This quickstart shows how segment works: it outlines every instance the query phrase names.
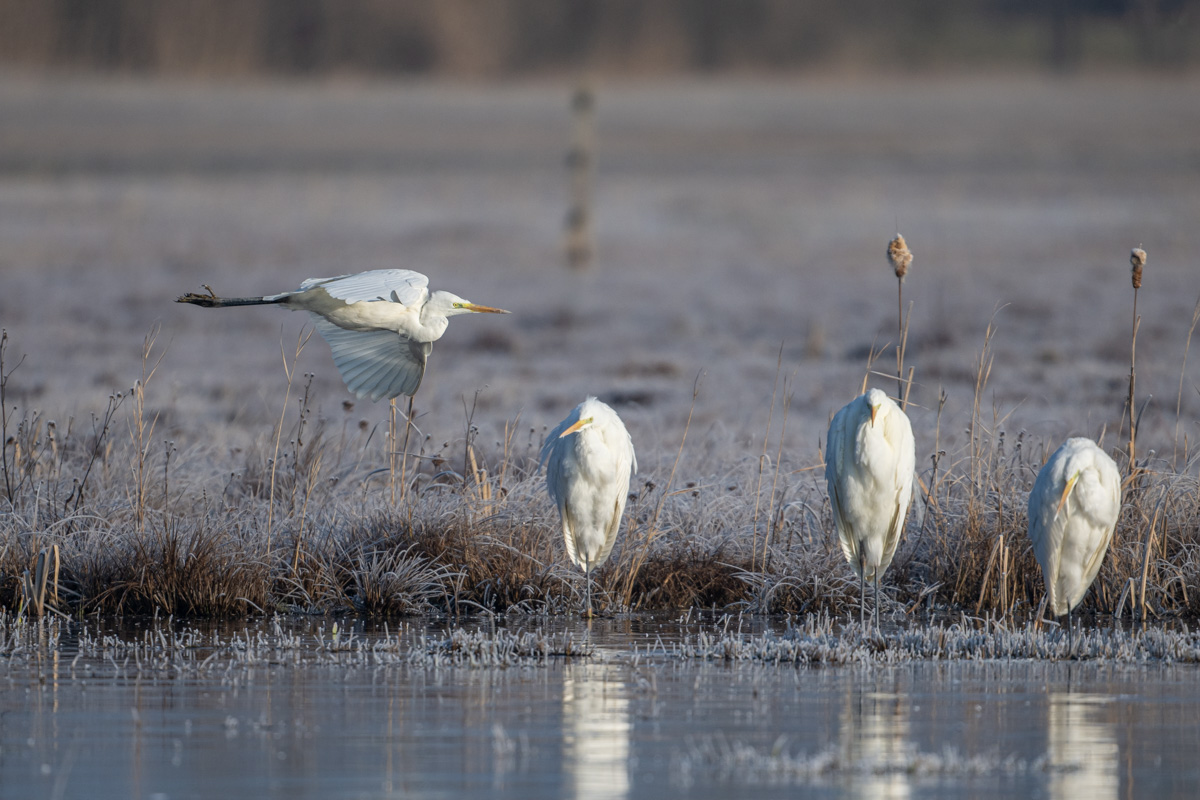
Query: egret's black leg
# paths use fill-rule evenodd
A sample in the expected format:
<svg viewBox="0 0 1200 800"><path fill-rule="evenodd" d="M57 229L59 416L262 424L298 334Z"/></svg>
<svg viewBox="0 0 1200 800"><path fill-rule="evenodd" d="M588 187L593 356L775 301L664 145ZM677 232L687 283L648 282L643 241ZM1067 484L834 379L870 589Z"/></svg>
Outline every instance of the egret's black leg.
<svg viewBox="0 0 1200 800"><path fill-rule="evenodd" d="M874 619L875 629L878 634L880 629L879 614L879 571L877 567L874 573Z"/></svg>

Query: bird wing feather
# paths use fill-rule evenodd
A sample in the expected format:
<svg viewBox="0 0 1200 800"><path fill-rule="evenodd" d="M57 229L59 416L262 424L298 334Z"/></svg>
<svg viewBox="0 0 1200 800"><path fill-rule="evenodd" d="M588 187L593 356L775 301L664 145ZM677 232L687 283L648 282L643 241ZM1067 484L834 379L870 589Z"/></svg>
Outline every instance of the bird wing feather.
<svg viewBox="0 0 1200 800"><path fill-rule="evenodd" d="M842 409L834 417L831 424L826 446L826 475L832 514L840 545L845 557L857 572L859 568L859 543L852 524L843 513L840 492L841 465L849 462L852 454L844 452L849 440L846 429L847 410Z"/></svg>
<svg viewBox="0 0 1200 800"><path fill-rule="evenodd" d="M564 494L562 500L558 502L561 522L566 550L569 558L571 562L586 568L581 559L577 551L576 542L576 538L570 524L570 520L573 518L568 504Z"/></svg>
<svg viewBox="0 0 1200 800"><path fill-rule="evenodd" d="M1115 498L1116 513L1112 518L1112 525L1105 525L1103 538L1084 566L1082 583L1086 588L1090 586L1098 574L1114 534L1120 511L1121 485L1120 475L1111 463L1102 463L1097 460L1093 467L1098 473L1100 481L1107 484L1106 488L1110 497Z"/></svg>
<svg viewBox="0 0 1200 800"><path fill-rule="evenodd" d="M893 516L890 522L884 549L884 556L879 568L881 572L887 569L893 558L904 528L912 498L912 488L915 465L915 443L910 424L905 416L901 414L888 414L884 421L884 435L886 440L892 444L896 459L896 469L894 478L896 489Z"/></svg>
<svg viewBox="0 0 1200 800"><path fill-rule="evenodd" d="M333 277L308 279L301 284L301 291L321 287L332 297L349 303L368 301L386 301L395 302L408 306L419 305L428 295L428 277L412 270L396 269L385 269Z"/></svg>
<svg viewBox="0 0 1200 800"><path fill-rule="evenodd" d="M1059 569L1059 561L1067 518L1065 511L1058 513L1059 496L1053 496L1054 483L1048 470L1044 468L1039 474L1030 496L1029 511L1029 535L1033 545L1035 556L1043 570L1044 583L1048 594L1048 603L1052 614L1057 614L1060 603L1055 590Z"/></svg>
<svg viewBox="0 0 1200 800"><path fill-rule="evenodd" d="M373 401L385 398L391 399L402 394L412 396L420 385L432 345L408 339L393 331L373 331L367 332L346 330L313 313L314 326L330 346L334 361L348 388L359 398L368 397Z"/></svg>

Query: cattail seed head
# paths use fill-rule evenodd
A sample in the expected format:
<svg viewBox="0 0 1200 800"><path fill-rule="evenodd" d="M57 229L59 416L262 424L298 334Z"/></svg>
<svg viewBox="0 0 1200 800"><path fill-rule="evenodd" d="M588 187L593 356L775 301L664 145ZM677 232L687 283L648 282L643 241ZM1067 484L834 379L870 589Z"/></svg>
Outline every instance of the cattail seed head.
<svg viewBox="0 0 1200 800"><path fill-rule="evenodd" d="M1130 256L1130 260L1132 267L1132 285L1134 289L1140 289L1142 282L1142 273L1147 260L1147 254L1142 248L1132 248Z"/></svg>
<svg viewBox="0 0 1200 800"><path fill-rule="evenodd" d="M909 249L903 236L897 232L896 237L890 241L887 252L887 257L895 272L896 277L903 281L913 260L913 255Z"/></svg>

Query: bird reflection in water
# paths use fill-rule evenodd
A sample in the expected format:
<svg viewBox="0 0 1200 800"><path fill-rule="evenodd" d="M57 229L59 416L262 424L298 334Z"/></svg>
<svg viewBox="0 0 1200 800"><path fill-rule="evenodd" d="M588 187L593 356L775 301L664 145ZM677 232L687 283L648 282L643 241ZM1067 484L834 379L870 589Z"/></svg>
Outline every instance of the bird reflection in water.
<svg viewBox="0 0 1200 800"><path fill-rule="evenodd" d="M1049 796L1058 800L1085 798L1089 800L1105 800L1118 797L1119 785L1118 757L1119 750L1113 726L1105 720L1105 710L1112 701L1109 696L1072 692L1050 692L1048 709L1048 741L1050 765Z"/></svg>
<svg viewBox="0 0 1200 800"><path fill-rule="evenodd" d="M629 765L631 724L628 698L625 694L625 685L614 665L585 665L573 671L563 680L563 768L567 786L573 787L574 798L623 798L629 794Z"/></svg>
<svg viewBox="0 0 1200 800"><path fill-rule="evenodd" d="M840 747L842 760L849 782L847 796L888 800L909 797L911 788L905 766L914 750L909 740L910 733L908 701L899 694L855 691L848 692L840 718Z"/></svg>

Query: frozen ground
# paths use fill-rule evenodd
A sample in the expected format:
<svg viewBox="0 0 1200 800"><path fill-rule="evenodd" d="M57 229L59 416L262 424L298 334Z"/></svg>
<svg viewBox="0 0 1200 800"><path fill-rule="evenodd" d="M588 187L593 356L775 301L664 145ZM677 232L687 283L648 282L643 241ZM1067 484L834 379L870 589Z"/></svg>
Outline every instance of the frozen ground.
<svg viewBox="0 0 1200 800"><path fill-rule="evenodd" d="M10 383L10 400L59 420L101 411L107 395L140 377L142 338L158 323L167 352L147 395L160 419L155 438L233 450L270 435L287 387L280 350L292 351L305 318L270 308L203 310L172 302L205 282L225 296L292 289L304 278L392 266L425 270L434 286L513 311L512 317L457 318L435 349L417 402L420 428L436 442L461 439L474 395L481 444L492 444L517 417L518 444L533 443L588 392L614 402L633 433L644 475L668 468L682 433L695 378L703 371L685 462L688 476L716 474L758 456L767 427L778 356L792 395L784 451L793 469L817 463L829 415L859 391L869 347L895 341L896 291L883 251L898 227L917 256L903 296L914 304L909 348L919 469L929 466L939 391L946 391L940 446L953 452L965 445L979 351L995 311L994 361L983 414L1052 447L1068 435L1107 433L1112 447L1127 387L1131 303L1128 252L1139 244L1148 251L1138 355L1138 397L1153 395L1144 422L1142 445L1171 454L1183 351L1200 289L1200 83L1192 79L942 79L689 82L598 87L597 261L589 274L571 274L562 263L562 226L568 195L564 158L570 132L567 85L261 85L239 88L9 78L0 81L0 323L10 335L10 356L27 355ZM386 404L355 403L353 409L324 344L313 338L298 369L315 373L315 401L331 425L383 422ZM1200 352L1195 352L1184 379L1181 433L1194 440L1200 411Z"/></svg>

